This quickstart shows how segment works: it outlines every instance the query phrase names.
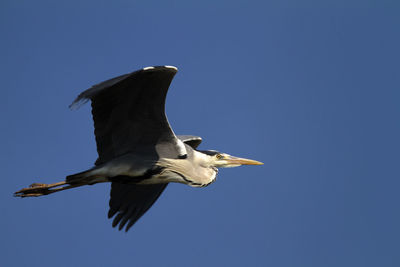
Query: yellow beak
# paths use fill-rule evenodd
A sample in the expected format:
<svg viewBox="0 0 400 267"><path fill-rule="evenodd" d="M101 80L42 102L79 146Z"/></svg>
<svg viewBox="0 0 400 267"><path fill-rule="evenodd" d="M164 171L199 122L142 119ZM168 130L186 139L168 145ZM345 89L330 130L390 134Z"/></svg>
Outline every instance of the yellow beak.
<svg viewBox="0 0 400 267"><path fill-rule="evenodd" d="M236 157L230 156L227 158L224 159L228 162L229 166L230 164L235 165L263 165L264 163L254 160L243 158Z"/></svg>

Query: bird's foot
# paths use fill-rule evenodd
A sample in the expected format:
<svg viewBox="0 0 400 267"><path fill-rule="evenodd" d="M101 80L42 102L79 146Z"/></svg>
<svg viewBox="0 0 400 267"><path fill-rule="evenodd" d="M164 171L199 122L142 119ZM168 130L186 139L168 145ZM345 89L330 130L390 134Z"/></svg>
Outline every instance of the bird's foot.
<svg viewBox="0 0 400 267"><path fill-rule="evenodd" d="M49 189L49 188L47 184L37 183L32 183L28 188L24 188L14 193L14 196L19 197L35 197L45 195Z"/></svg>
<svg viewBox="0 0 400 267"><path fill-rule="evenodd" d="M61 182L59 183L51 184L35 183L31 184L28 188L24 188L14 193L15 198L16 197L36 197L46 195L60 190L58 189L50 189L52 188L67 184L65 182Z"/></svg>

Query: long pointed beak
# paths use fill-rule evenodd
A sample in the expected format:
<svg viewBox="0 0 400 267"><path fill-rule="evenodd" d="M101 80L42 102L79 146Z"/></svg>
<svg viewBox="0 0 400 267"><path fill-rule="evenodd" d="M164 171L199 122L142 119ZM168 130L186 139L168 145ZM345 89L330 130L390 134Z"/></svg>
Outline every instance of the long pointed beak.
<svg viewBox="0 0 400 267"><path fill-rule="evenodd" d="M229 165L263 165L264 163L254 160L243 158L236 157L232 156L229 157L224 159L228 162Z"/></svg>

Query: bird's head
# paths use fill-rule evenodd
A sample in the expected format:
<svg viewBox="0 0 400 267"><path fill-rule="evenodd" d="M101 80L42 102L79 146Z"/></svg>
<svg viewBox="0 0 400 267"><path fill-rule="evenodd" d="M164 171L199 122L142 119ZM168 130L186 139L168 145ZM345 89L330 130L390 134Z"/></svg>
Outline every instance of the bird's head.
<svg viewBox="0 0 400 267"><path fill-rule="evenodd" d="M198 151L200 152L206 155L207 155L210 165L215 166L213 167L219 168L224 167L222 168L237 167L243 165L263 165L263 163L258 161L249 159L236 157L231 155L213 150L201 150L203 151Z"/></svg>

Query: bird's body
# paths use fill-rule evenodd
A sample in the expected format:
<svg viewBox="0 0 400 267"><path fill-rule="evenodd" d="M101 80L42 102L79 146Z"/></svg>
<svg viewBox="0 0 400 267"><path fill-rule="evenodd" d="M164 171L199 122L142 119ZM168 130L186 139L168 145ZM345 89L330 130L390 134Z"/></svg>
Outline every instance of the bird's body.
<svg viewBox="0 0 400 267"><path fill-rule="evenodd" d="M150 158L144 158L132 153L125 154L110 161L95 167L87 171L75 175L67 176L67 182L71 184L75 181L79 182L83 179L87 179L91 184L103 182L115 182L136 184L141 185L169 183L171 182L187 184L194 187L204 187L215 181L216 176L218 172L217 168L210 167L207 163L208 157L202 153L195 150L188 145L185 145L186 155L184 159L159 157L158 159ZM190 161L186 160L189 157Z"/></svg>
<svg viewBox="0 0 400 267"><path fill-rule="evenodd" d="M113 226L119 225L119 230L126 226L126 231L149 209L170 182L181 183L196 187L206 186L215 181L218 171L217 167L233 167L245 164L252 165L263 164L256 161L234 157L214 151L201 151L196 149L203 139L196 136L176 136L170 126L164 110L166 96L169 85L177 71L175 67L170 66L146 67L135 72L117 77L96 85L80 94L71 106L78 106L81 102L92 101L92 112L94 121L97 149L99 156L94 167L86 171L68 176L65 181L53 184L34 184L15 193L16 196L24 197L45 195L71 188L105 182L112 182L109 217L115 216Z"/></svg>

